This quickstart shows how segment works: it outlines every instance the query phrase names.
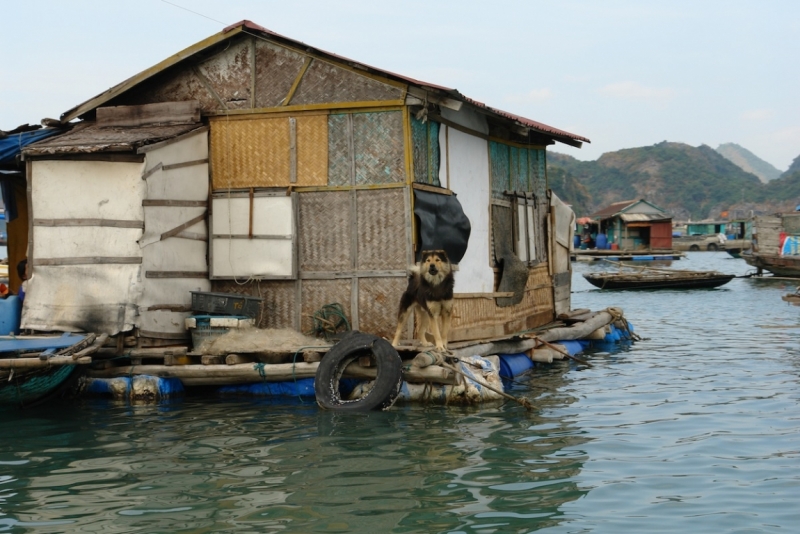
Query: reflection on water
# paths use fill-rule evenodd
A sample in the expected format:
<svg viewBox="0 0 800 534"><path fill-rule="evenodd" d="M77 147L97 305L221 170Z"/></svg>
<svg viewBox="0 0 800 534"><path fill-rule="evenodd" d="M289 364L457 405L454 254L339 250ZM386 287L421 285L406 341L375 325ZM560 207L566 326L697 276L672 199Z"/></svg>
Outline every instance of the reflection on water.
<svg viewBox="0 0 800 534"><path fill-rule="evenodd" d="M31 411L1 411L4 431L0 446L0 532L557 532L787 532L797 528L796 489L800 480L800 424L797 417L800 368L800 310L779 300L792 283L738 278L721 288L707 291L608 292L592 288L579 274L604 267L575 263L573 308L622 307L644 340L622 351L591 354L591 369L563 363L542 367L514 385L514 393L527 396L537 407L530 414L513 402L476 408L403 406L385 413L341 414L320 411L312 403L190 398L162 406L138 406L90 401L44 406ZM692 253L672 267L746 274L747 265L722 253Z"/></svg>

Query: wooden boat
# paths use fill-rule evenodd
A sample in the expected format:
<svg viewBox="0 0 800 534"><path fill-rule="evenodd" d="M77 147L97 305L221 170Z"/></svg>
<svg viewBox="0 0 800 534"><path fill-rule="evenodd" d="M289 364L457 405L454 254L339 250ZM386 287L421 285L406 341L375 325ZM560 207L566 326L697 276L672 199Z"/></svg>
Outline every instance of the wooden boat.
<svg viewBox="0 0 800 534"><path fill-rule="evenodd" d="M788 303L796 306L800 306L800 287L799 285L794 293L789 293L782 296L782 300Z"/></svg>
<svg viewBox="0 0 800 534"><path fill-rule="evenodd" d="M91 363L90 355L97 351L108 336L97 337L93 334L67 334L62 335L18 337L14 336L0 336L0 405L13 405L19 407L26 407L43 402L68 385L80 366Z"/></svg>
<svg viewBox="0 0 800 534"><path fill-rule="evenodd" d="M650 268L627 271L589 273L584 274L584 278L593 285L601 289L624 290L688 289L703 289L719 287L729 282L736 276L713 271L698 271L655 269Z"/></svg>
<svg viewBox="0 0 800 534"><path fill-rule="evenodd" d="M786 256L782 256L774 254L752 253L744 253L740 256L748 264L756 268L759 275L764 271L768 271L777 276L785 277L800 278L800 255Z"/></svg>

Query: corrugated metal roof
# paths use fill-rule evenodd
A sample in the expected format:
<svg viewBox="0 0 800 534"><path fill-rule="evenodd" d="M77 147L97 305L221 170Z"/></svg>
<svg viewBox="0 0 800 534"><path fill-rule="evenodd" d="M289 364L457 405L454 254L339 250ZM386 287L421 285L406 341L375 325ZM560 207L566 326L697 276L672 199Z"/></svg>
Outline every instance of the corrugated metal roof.
<svg viewBox="0 0 800 534"><path fill-rule="evenodd" d="M80 124L68 133L30 145L22 150L25 156L35 156L59 154L134 151L139 147L175 137L203 127L201 124L191 124L160 126L122 127L100 127L95 123L86 122Z"/></svg>
<svg viewBox="0 0 800 534"><path fill-rule="evenodd" d="M613 216L617 214L626 208L640 201L635 199L636 200L631 200L621 201L614 203L590 215L591 218L597 220L608 218Z"/></svg>
<svg viewBox="0 0 800 534"><path fill-rule="evenodd" d="M184 60L240 33L246 33L260 37L267 36L297 48L348 64L353 67L385 76L466 103L491 114L516 122L521 126L546 135L566 144L579 147L582 142L591 142L588 138L567 132L563 130L492 107L464 96L455 89L418 80L364 64L305 44L299 41L278 34L248 20L243 20L227 27L220 32L170 57L156 65L130 78L87 101L61 114L62 121L67 122L99 107L110 100L170 67Z"/></svg>
<svg viewBox="0 0 800 534"><path fill-rule="evenodd" d="M620 215L620 219L626 222L643 222L662 221L672 219L668 216L663 214L628 214L624 213Z"/></svg>

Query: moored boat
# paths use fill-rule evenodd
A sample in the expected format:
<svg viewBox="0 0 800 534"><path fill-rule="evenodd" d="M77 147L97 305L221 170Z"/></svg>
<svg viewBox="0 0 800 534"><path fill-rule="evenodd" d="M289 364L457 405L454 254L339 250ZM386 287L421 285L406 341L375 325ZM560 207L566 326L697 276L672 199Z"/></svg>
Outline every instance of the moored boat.
<svg viewBox="0 0 800 534"><path fill-rule="evenodd" d="M98 350L105 337L101 341L93 334L65 334L57 336L0 337L0 405L13 405L19 407L26 407L41 402L59 391L68 384L78 368L91 362L91 355Z"/></svg>
<svg viewBox="0 0 800 534"><path fill-rule="evenodd" d="M601 289L624 290L688 289L707 289L721 286L733 279L735 275L726 274L715 271L696 271L657 269L641 269L643 270L591 273L584 274L584 278L593 285Z"/></svg>
<svg viewBox="0 0 800 534"><path fill-rule="evenodd" d="M756 268L760 276L766 270L776 276L800 278L800 212L779 214L775 216L756 217L754 224L756 237L751 253L742 253L741 257L750 265Z"/></svg>

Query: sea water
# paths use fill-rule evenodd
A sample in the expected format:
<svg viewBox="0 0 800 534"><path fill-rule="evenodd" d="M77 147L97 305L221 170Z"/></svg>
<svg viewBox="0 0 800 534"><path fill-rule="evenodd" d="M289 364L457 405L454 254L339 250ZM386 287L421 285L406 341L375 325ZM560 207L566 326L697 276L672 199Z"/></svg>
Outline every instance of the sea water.
<svg viewBox="0 0 800 534"><path fill-rule="evenodd" d="M800 307L789 306L779 298L797 285L791 281L738 278L717 290L612 292L592 288L580 273L611 268L599 263L574 263L572 308L621 307L643 339L618 351L583 354L591 368L567 361L541 366L512 386L514 395L527 397L536 407L530 412L513 402L470 408L443 406L396 406L388 412L360 414L325 413L308 399L269 400L192 397L154 406L86 400L61 402L23 411L3 408L0 441L0 531L40 533L80 532L139 533L293 532L604 533L635 532L747 533L800 532ZM672 264L671 268L712 269L744 276L749 270L745 263L722 252L698 252Z"/></svg>

